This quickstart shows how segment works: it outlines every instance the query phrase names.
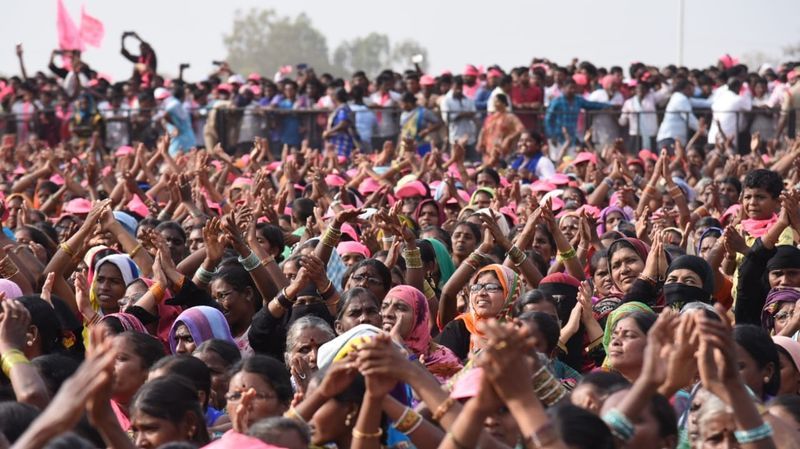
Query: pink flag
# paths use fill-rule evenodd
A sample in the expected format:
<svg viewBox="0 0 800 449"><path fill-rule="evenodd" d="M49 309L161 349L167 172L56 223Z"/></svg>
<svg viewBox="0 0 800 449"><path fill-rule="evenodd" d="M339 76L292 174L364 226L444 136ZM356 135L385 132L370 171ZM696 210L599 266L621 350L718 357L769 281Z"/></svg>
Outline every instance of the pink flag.
<svg viewBox="0 0 800 449"><path fill-rule="evenodd" d="M57 28L59 43L59 47L63 50L83 50L83 47L79 30L74 23L63 3L63 0L58 0L57 7Z"/></svg>
<svg viewBox="0 0 800 449"><path fill-rule="evenodd" d="M104 26L102 22L96 18L89 15L85 12L85 7L82 6L81 16L80 35L81 40L87 44L96 47L100 47L104 34Z"/></svg>

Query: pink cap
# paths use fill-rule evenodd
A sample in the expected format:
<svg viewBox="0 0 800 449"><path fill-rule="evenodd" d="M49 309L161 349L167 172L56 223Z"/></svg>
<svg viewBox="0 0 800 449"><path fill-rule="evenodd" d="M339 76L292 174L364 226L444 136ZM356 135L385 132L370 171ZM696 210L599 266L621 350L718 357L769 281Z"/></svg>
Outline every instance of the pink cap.
<svg viewBox="0 0 800 449"><path fill-rule="evenodd" d="M343 256L349 254L360 254L365 258L369 258L371 253L367 247L361 243L357 241L346 241L338 244L337 248L337 252L339 256Z"/></svg>
<svg viewBox="0 0 800 449"><path fill-rule="evenodd" d="M345 179L338 175L334 174L330 174L325 177L325 181L329 186L338 187L339 187L346 184L346 183Z"/></svg>
<svg viewBox="0 0 800 449"><path fill-rule="evenodd" d="M127 205L127 209L134 212L143 217L149 216L149 210L147 207L138 195L134 195L130 202Z"/></svg>
<svg viewBox="0 0 800 449"><path fill-rule="evenodd" d="M800 343L788 337L784 336L773 336L772 338L774 343L784 349L790 356L795 367L795 370L800 370Z"/></svg>
<svg viewBox="0 0 800 449"><path fill-rule="evenodd" d="M617 79L614 75L607 75L603 77L601 81L601 85L604 89L608 90L609 89L616 83Z"/></svg>
<svg viewBox="0 0 800 449"><path fill-rule="evenodd" d="M551 201L552 209L554 211L558 211L564 208L565 203L560 197L556 196L552 196L550 197ZM540 205L543 205L545 200L543 199Z"/></svg>
<svg viewBox="0 0 800 449"><path fill-rule="evenodd" d="M214 441L203 447L205 449L282 449L279 447L265 443L258 439L236 432L227 432L219 439Z"/></svg>
<svg viewBox="0 0 800 449"><path fill-rule="evenodd" d="M577 73L572 77L575 82L580 86L584 86L588 85L588 78L585 74Z"/></svg>
<svg viewBox="0 0 800 449"><path fill-rule="evenodd" d="M359 192L366 195L372 193L376 191L380 188L380 184L372 178L368 177L362 181L358 188Z"/></svg>
<svg viewBox="0 0 800 449"><path fill-rule="evenodd" d="M260 82L261 78L261 75L255 72L248 74L247 80L252 81Z"/></svg>
<svg viewBox="0 0 800 449"><path fill-rule="evenodd" d="M433 86L435 83L435 79L433 76L429 75L423 75L420 79L420 85L425 86Z"/></svg>
<svg viewBox="0 0 800 449"><path fill-rule="evenodd" d="M400 187L395 190L395 195L399 198L407 198L417 196L421 196L423 197L427 195L427 190L424 184L420 181L416 180L407 183Z"/></svg>
<svg viewBox="0 0 800 449"><path fill-rule="evenodd" d="M496 69L490 69L487 75L488 78L499 78L503 76L503 73L500 71Z"/></svg>
<svg viewBox="0 0 800 449"><path fill-rule="evenodd" d="M533 182L530 186L532 192L547 192L557 189L556 185L546 181L540 180L536 180L538 181Z"/></svg>
<svg viewBox="0 0 800 449"><path fill-rule="evenodd" d="M556 173L547 179L548 183L549 182L557 186L561 186L566 185L572 180L566 174L560 173Z"/></svg>
<svg viewBox="0 0 800 449"><path fill-rule="evenodd" d="M579 152L571 164L575 165L586 162L590 162L596 164L597 159L595 154L588 152Z"/></svg>
<svg viewBox="0 0 800 449"><path fill-rule="evenodd" d="M470 200L470 194L463 190L458 189L457 192L458 196L465 202L468 203ZM459 203L457 199L455 198L449 198L446 203L447 204L457 204Z"/></svg>
<svg viewBox="0 0 800 449"><path fill-rule="evenodd" d="M156 88L154 92L154 96L156 100L163 100L169 97L170 96L170 92L166 89L162 87L158 87L160 88Z"/></svg>
<svg viewBox="0 0 800 449"><path fill-rule="evenodd" d="M117 157L121 157L129 155L134 154L135 150L131 146L123 145L118 148L115 153L116 158Z"/></svg>
<svg viewBox="0 0 800 449"><path fill-rule="evenodd" d="M232 87L230 84L226 83L222 83L217 86L217 91L225 91L229 93L232 92Z"/></svg>
<svg viewBox="0 0 800 449"><path fill-rule="evenodd" d="M65 181L65 180L62 176L58 174L53 174L49 179L50 181L59 186L60 186L64 185Z"/></svg>
<svg viewBox="0 0 800 449"><path fill-rule="evenodd" d="M268 171L272 172L276 171L281 165L281 162L279 161L275 161L270 163L266 166Z"/></svg>
<svg viewBox="0 0 800 449"><path fill-rule="evenodd" d="M342 233L349 236L354 242L358 242L358 235L354 227L348 223L343 223L340 229Z"/></svg>
<svg viewBox="0 0 800 449"><path fill-rule="evenodd" d="M479 72L477 68L473 65L469 64L467 65L466 65L463 71L463 75L466 76L479 76Z"/></svg>
<svg viewBox="0 0 800 449"><path fill-rule="evenodd" d="M91 211L92 205L91 201L87 199L83 198L76 198L67 202L64 206L63 211L64 213L79 214L86 214Z"/></svg>
<svg viewBox="0 0 800 449"><path fill-rule="evenodd" d="M253 180L250 178L241 177L237 177L233 182L231 188L240 188L249 187L253 185Z"/></svg>
<svg viewBox="0 0 800 449"><path fill-rule="evenodd" d="M794 68L796 69L790 70L787 74L787 81L792 81L796 79L800 76L800 69Z"/></svg>
<svg viewBox="0 0 800 449"><path fill-rule="evenodd" d="M642 149L638 154L639 158L645 161L649 159L654 161L658 161L658 156L654 153L648 149Z"/></svg>

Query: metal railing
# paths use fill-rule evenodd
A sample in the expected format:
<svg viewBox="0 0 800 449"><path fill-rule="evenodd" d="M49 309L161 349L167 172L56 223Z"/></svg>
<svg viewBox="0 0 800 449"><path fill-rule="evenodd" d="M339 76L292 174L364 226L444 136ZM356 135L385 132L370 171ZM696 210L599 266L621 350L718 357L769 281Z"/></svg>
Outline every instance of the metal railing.
<svg viewBox="0 0 800 449"><path fill-rule="evenodd" d="M227 151L247 150L255 137L267 138L278 153L284 144L299 145L302 140L307 140L312 148L323 148L322 134L328 126L330 109L294 109L290 110L251 106L243 108L196 108L190 111L196 146L201 147L221 143ZM99 132L106 147L112 149L120 145L142 142L151 147L166 130L161 123L152 120L158 109L126 109L112 111L104 110L82 122L72 113L65 116L53 110L41 110L26 114L0 113L0 135L15 134L17 144L21 144L33 135L51 145L68 140L78 145L89 140L94 132ZM586 129L593 129L593 143L601 145L618 137L631 141L630 146L648 147L644 141L651 140L654 145L658 129L666 118L675 113L688 128L690 115L685 112L667 112L662 109L652 112L627 113L627 125L619 124L620 111L616 109L584 110L569 118L574 121L572 138L581 142ZM360 131L364 128L361 138L366 144L371 138L396 138L403 128L401 121L402 110L398 108L355 110L355 128ZM774 135L781 112L776 110L755 109L751 111L738 111L726 113L735 115L735 129L743 136L757 131L767 140ZM484 111L477 111L472 118L457 118L463 111L453 111L446 114L436 113L444 122L443 129L428 138L441 145L447 145L450 128L471 120L475 138L488 114ZM537 131L556 141L562 141L561 133L548 128L548 115L546 110L514 110L530 131ZM697 117L703 117L710 126L714 126L710 109L695 109L691 112ZM787 126L790 136L794 136L794 115L798 111L791 111ZM551 117L553 121L560 122L559 117ZM687 128L687 139L693 132ZM214 121L213 125L208 123L210 116Z"/></svg>

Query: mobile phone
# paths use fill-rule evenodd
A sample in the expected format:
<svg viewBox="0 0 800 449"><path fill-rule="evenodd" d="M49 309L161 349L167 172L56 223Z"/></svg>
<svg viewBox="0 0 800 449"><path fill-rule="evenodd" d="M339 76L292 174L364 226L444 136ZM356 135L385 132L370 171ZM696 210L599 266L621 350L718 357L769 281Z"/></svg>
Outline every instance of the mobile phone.
<svg viewBox="0 0 800 449"><path fill-rule="evenodd" d="M212 64L216 66L220 66L224 64L224 62L223 61L219 61L215 60L211 62L213 63Z"/></svg>
<svg viewBox="0 0 800 449"><path fill-rule="evenodd" d="M190 68L190 64L188 63L181 63L179 66L179 70L187 69Z"/></svg>
<svg viewBox="0 0 800 449"><path fill-rule="evenodd" d="M422 63L424 60L424 55L420 54L415 54L417 55L413 55L411 59L411 62L417 64Z"/></svg>

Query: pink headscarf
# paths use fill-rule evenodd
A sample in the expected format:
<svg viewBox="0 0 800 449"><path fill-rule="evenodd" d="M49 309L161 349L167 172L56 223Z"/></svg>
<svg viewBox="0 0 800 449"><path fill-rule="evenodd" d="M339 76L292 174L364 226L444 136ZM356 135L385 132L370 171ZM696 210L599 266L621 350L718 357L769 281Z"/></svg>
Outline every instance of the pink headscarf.
<svg viewBox="0 0 800 449"><path fill-rule="evenodd" d="M343 256L347 254L359 254L366 258L370 258L370 250L366 246L359 242L350 241L340 242L336 249L339 256Z"/></svg>
<svg viewBox="0 0 800 449"><path fill-rule="evenodd" d="M139 319L135 316L131 314L121 312L119 313L114 313L106 315L101 318L100 322L108 321L110 318L114 318L118 320L124 331L131 331L148 334L148 332L144 326Z"/></svg>
<svg viewBox="0 0 800 449"><path fill-rule="evenodd" d="M173 296L169 291L165 290L164 300L157 303L157 310L159 319L157 325L156 336L169 351L169 338L170 330L175 319L179 316L182 311L181 307L172 305L168 305L164 302ZM153 285L155 281L149 278L140 277L136 280L143 282L149 289Z"/></svg>
<svg viewBox="0 0 800 449"><path fill-rule="evenodd" d="M610 90L611 88L617 80L617 78L613 75L607 75L602 78L601 83L602 88L606 90Z"/></svg>
<svg viewBox="0 0 800 449"><path fill-rule="evenodd" d="M19 286L14 282L10 280L4 279L0 279L0 292L5 294L6 299L15 299L24 296Z"/></svg>

